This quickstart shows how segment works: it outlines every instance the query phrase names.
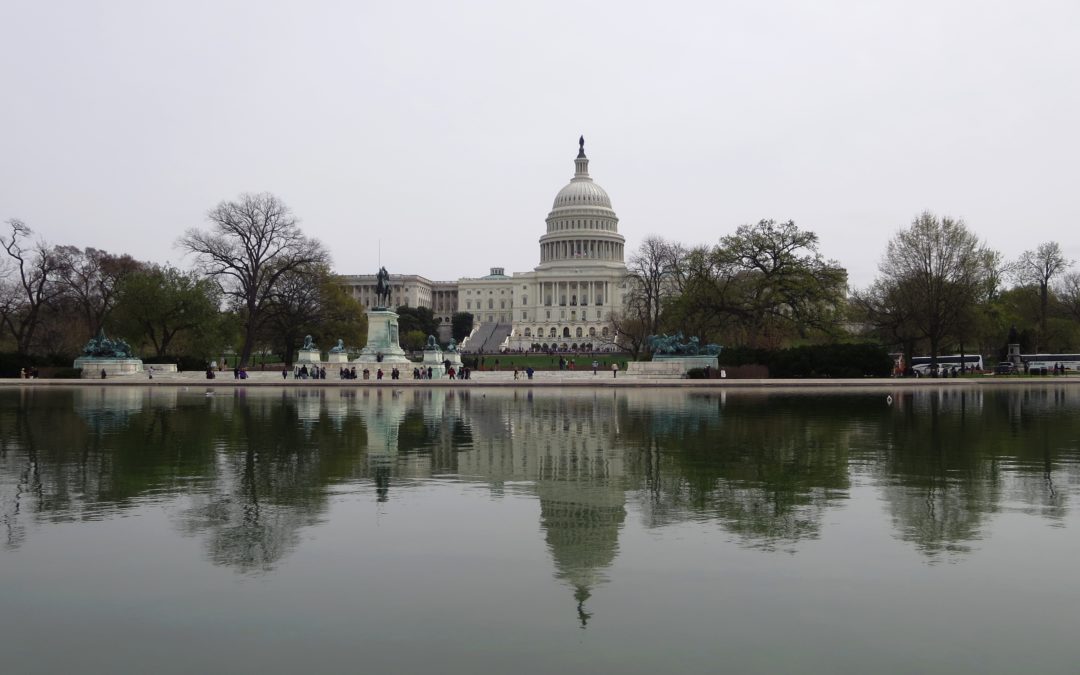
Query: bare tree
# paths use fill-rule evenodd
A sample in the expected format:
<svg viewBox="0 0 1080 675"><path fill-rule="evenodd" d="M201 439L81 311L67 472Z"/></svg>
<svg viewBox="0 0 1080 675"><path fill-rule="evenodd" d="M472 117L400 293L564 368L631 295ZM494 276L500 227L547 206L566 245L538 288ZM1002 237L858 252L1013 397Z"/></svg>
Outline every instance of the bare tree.
<svg viewBox="0 0 1080 675"><path fill-rule="evenodd" d="M58 282L65 293L69 295L82 313L88 335L95 335L103 324L114 304L118 284L121 279L132 272L146 267L128 255L114 256L104 251L91 248L81 250L72 246L58 246L55 250L59 267Z"/></svg>
<svg viewBox="0 0 1080 675"><path fill-rule="evenodd" d="M1064 309L1074 321L1080 322L1080 272L1069 272L1063 276L1057 285L1056 294L1060 301Z"/></svg>
<svg viewBox="0 0 1080 675"><path fill-rule="evenodd" d="M1065 258L1060 246L1057 242L1047 242L1040 245L1034 250L1025 251L1011 267L1012 275L1018 284L1037 288L1039 295L1039 332L1040 340L1046 336L1050 287L1054 278L1066 272L1073 262Z"/></svg>
<svg viewBox="0 0 1080 675"><path fill-rule="evenodd" d="M679 258L684 254L679 245L668 242L657 236L649 236L641 244L635 253L631 255L627 268L627 280L629 289L627 294L626 309L627 314L643 323L647 332L654 334L659 332L660 321L664 300L671 295L674 288L674 272Z"/></svg>
<svg viewBox="0 0 1080 675"><path fill-rule="evenodd" d="M42 319L42 310L60 292L56 280L60 266L54 249L41 240L29 246L26 240L33 234L31 229L17 218L6 221L11 228L10 235L0 237L0 243L7 256L9 269L0 292L0 322L13 339L19 353L25 354L30 352L35 333Z"/></svg>
<svg viewBox="0 0 1080 675"><path fill-rule="evenodd" d="M240 367L248 364L260 326L266 317L266 309L282 277L292 271L309 265L328 264L329 256L319 241L304 236L297 225L298 221L284 203L269 193L241 195L237 201L223 201L210 211L211 229L208 233L192 228L177 242L179 246L196 256L197 264L204 273L217 279L227 295L231 296L243 315L243 342L240 359Z"/></svg>
<svg viewBox="0 0 1080 675"><path fill-rule="evenodd" d="M927 211L916 218L908 229L900 231L889 243L884 257L879 266L881 276L873 289L863 297L876 298L888 304L876 308L879 315L891 317L889 321L901 319L908 337L913 330L928 341L932 358L936 358L946 339L951 338L964 342L974 307L992 293L998 277L997 270L999 262L997 253L984 246L962 221L944 217L940 219Z"/></svg>

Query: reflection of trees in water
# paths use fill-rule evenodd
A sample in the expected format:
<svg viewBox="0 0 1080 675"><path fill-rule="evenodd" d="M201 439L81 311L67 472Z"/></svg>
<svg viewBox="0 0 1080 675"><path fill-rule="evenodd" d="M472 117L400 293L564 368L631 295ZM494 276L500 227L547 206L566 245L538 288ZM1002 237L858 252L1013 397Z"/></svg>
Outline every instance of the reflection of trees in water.
<svg viewBox="0 0 1080 675"><path fill-rule="evenodd" d="M328 484L357 473L357 451L366 441L359 419L329 418L323 405L317 415L310 414L312 391L302 397L285 396L277 400L257 398L235 406L223 423L223 434L231 440L218 454L216 481L191 497L192 506L181 515L181 531L208 537L206 545L212 560L243 572L268 570L297 544L301 528L316 523L325 511Z"/></svg>
<svg viewBox="0 0 1080 675"><path fill-rule="evenodd" d="M1071 387L957 388L894 392L893 406L885 405L883 394L688 393L658 390L616 391L382 389L219 390L206 397L201 390L92 388L0 390L0 534L6 547L19 547L35 523L98 518L154 500L187 499L178 521L182 531L205 538L212 560L244 570L267 570L297 544L299 530L323 517L329 485L356 481L371 486L378 500L436 474L486 482L496 495L507 489L536 495L541 505L541 525L559 578L573 588L582 604L616 557L628 490L641 505L650 528L690 519L716 522L748 546L786 549L820 534L825 511L845 497L852 482L876 482L898 535L932 556L967 550L985 531L988 515L1008 508L1062 522L1078 482L1080 392Z"/></svg>
<svg viewBox="0 0 1080 675"><path fill-rule="evenodd" d="M690 398L694 405L679 414L647 407L633 408L623 427L637 454L644 480L650 525L660 525L690 518L716 520L748 545L770 548L782 547L819 534L824 510L847 495L849 448L862 431L835 416L836 407L798 396L728 396L723 404L718 396Z"/></svg>
<svg viewBox="0 0 1080 675"><path fill-rule="evenodd" d="M1080 439L1080 425L1075 421L1079 400L1066 389L1032 389L1011 388L998 390L962 389L905 392L899 395L900 411L879 429L881 453L872 466L883 485L883 495L900 537L932 556L968 551L973 541L980 540L987 517L1002 510L1006 504L1017 503L1020 510L1059 520L1066 514L1068 493L1063 486L1076 483L1076 452Z"/></svg>
<svg viewBox="0 0 1080 675"><path fill-rule="evenodd" d="M208 441L213 432L213 420L207 420L200 409L150 398L135 406L127 394L117 401L115 410L105 398L97 414L88 414L87 396L97 398L96 390L47 390L0 391L0 501L3 521L11 533L10 545L17 545L25 534L25 522L53 522L98 519L110 513L130 508L144 495L178 495L214 470Z"/></svg>

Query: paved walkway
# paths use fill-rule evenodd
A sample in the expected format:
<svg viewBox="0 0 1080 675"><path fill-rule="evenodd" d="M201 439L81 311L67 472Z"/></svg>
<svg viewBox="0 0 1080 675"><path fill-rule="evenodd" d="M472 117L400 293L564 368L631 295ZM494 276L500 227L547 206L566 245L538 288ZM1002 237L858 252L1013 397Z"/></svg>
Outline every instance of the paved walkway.
<svg viewBox="0 0 1080 675"><path fill-rule="evenodd" d="M589 370L567 371L536 371L533 380L528 380L522 371L516 381L512 371L473 371L471 380L465 381L444 379L432 380L414 380L410 377L399 380L342 380L338 378L338 369L327 368L327 380L308 380L282 379L280 371L250 371L248 380L234 380L231 371L216 372L216 379L206 380L204 371L173 373L154 372L152 380L147 373L98 379L70 380L59 379L23 380L14 379L0 380L0 386L88 386L99 385L201 386L226 387L308 386L359 387L369 386L420 387L587 387L591 386L612 387L741 388L803 388L816 387L883 388L892 389L901 388L954 386L1080 384L1080 376L1050 377L992 377L947 379L913 378L902 379L882 378L838 379L718 379L706 380L630 378L621 371L615 378L610 371L600 371L595 375Z"/></svg>

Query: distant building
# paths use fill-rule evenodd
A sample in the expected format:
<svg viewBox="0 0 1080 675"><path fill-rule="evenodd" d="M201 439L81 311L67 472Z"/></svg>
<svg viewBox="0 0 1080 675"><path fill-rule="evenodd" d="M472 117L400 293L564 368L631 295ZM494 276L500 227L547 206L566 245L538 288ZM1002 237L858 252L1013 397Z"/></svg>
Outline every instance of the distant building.
<svg viewBox="0 0 1080 675"><path fill-rule="evenodd" d="M475 326L488 336L484 348L489 351L501 346L512 350L545 349L615 349L616 340L611 315L623 308L626 274L624 237L618 233L618 220L606 191L592 180L582 137L572 179L557 194L546 220L546 231L539 239L539 264L531 271L507 275L502 267L493 267L488 275L478 278L462 278L454 282L434 282L418 275L391 275L391 306L430 307L443 325L448 327L454 312L472 313ZM375 275L345 275L341 279L348 292L365 307L375 306ZM478 349L480 345L465 344L464 349Z"/></svg>

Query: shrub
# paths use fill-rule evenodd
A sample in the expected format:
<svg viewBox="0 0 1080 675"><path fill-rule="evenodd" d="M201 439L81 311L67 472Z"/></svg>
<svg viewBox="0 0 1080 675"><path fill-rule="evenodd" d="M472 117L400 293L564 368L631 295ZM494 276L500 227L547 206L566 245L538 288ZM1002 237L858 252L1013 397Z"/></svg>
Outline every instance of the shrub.
<svg viewBox="0 0 1080 675"><path fill-rule="evenodd" d="M721 365L737 366L755 364L767 366L770 378L840 378L885 377L891 373L892 359L881 345L869 343L841 343L827 345L805 346L779 350L744 348L725 349L720 356Z"/></svg>

